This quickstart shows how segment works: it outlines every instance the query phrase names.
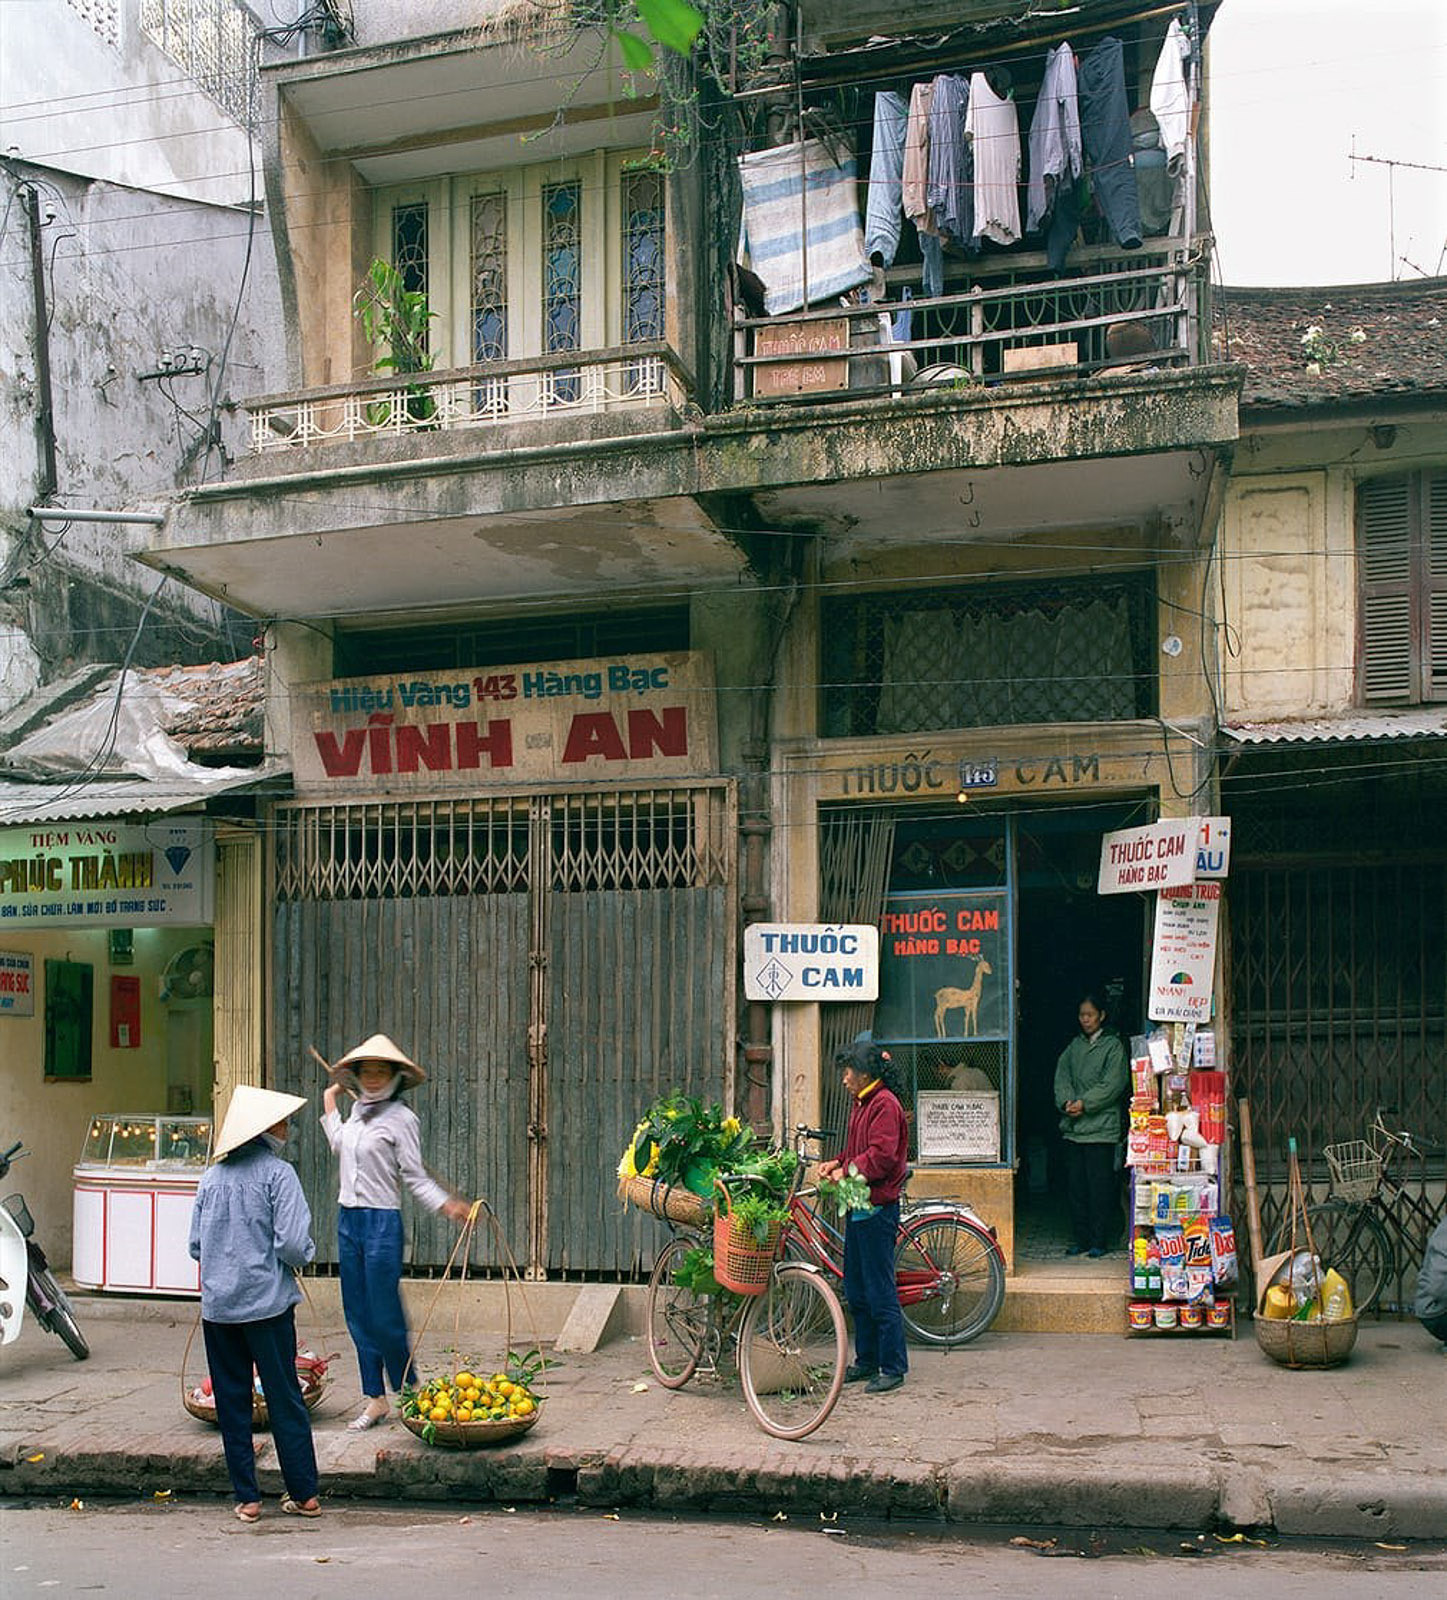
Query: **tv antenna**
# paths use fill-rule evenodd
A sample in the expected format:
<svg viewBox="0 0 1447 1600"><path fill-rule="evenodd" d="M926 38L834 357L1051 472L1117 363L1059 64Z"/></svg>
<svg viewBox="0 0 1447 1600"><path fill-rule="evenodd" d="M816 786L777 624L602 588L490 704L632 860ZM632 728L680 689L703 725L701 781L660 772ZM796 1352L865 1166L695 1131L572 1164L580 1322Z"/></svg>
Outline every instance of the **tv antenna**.
<svg viewBox="0 0 1447 1600"><path fill-rule="evenodd" d="M1371 155L1357 155L1354 134L1349 159L1353 166L1359 162L1386 166L1388 170L1389 220L1389 245L1391 264L1391 281L1397 281L1398 256L1395 247L1395 214L1394 181L1396 168L1400 168L1440 173L1447 173L1446 166L1402 160Z"/></svg>

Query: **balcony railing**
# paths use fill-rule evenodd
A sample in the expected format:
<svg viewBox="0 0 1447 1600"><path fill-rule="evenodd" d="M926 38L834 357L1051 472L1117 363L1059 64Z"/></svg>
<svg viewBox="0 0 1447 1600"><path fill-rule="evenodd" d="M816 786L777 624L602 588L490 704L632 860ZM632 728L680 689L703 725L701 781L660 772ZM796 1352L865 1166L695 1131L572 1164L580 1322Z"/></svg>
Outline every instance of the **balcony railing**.
<svg viewBox="0 0 1447 1600"><path fill-rule="evenodd" d="M1071 258L1076 277L1051 277L1043 256L1011 255L959 267L972 286L931 298L903 298L911 273L889 273L885 299L769 318L739 319L735 339L735 400L766 404L808 396L810 403L897 390L910 384L953 383L961 387L1045 376L1069 377L1120 367L1195 366L1206 361L1208 261L1204 254L1186 255L1176 241L1158 241L1162 248L1123 252L1102 246ZM899 338L890 326L900 312L909 312L909 332Z"/></svg>
<svg viewBox="0 0 1447 1600"><path fill-rule="evenodd" d="M258 453L303 449L326 444L590 414L617 414L636 409L670 407L677 413L693 397L693 379L672 349L660 341L486 363L458 369L381 377L247 401L253 450Z"/></svg>

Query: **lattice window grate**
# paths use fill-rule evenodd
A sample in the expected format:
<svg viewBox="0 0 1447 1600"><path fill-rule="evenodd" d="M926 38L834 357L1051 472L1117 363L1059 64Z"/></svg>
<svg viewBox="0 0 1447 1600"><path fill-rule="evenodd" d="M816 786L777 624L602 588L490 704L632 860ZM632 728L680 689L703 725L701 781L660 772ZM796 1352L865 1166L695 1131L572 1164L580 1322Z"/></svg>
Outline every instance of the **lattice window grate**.
<svg viewBox="0 0 1447 1600"><path fill-rule="evenodd" d="M71 9L84 19L101 38L114 47L120 48L120 0L68 0Z"/></svg>
<svg viewBox="0 0 1447 1600"><path fill-rule="evenodd" d="M232 0L143 0L140 12L140 28L154 43L188 72L204 90L236 120L250 129L255 123L257 78L257 29L248 12Z"/></svg>

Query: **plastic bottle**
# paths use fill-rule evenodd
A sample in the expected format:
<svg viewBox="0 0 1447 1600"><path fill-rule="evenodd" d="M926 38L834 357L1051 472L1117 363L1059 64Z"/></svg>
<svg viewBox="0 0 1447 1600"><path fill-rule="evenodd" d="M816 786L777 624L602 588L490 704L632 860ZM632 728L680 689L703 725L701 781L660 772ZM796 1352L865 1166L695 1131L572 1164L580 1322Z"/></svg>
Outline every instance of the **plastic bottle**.
<svg viewBox="0 0 1447 1600"><path fill-rule="evenodd" d="M1335 1269L1330 1268L1323 1274L1321 1292L1321 1316L1323 1321L1337 1321L1350 1319L1353 1315L1353 1305L1349 1287L1345 1280Z"/></svg>

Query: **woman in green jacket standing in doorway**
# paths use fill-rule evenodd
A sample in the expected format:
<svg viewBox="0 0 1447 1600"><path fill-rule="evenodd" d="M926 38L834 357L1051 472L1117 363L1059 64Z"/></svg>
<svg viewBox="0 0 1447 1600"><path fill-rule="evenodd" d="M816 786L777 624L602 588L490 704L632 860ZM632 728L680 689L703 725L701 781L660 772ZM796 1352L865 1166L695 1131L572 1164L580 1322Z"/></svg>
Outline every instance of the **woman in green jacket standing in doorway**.
<svg viewBox="0 0 1447 1600"><path fill-rule="evenodd" d="M1129 1085L1129 1070L1125 1046L1116 1034L1104 1031L1108 1013L1102 1000L1093 992L1082 997L1078 1009L1079 1032L1058 1058L1053 1089L1064 1143L1067 1194L1075 1241L1068 1254L1100 1257L1113 1247L1122 1226L1115 1168L1116 1147L1121 1135L1121 1107Z"/></svg>

